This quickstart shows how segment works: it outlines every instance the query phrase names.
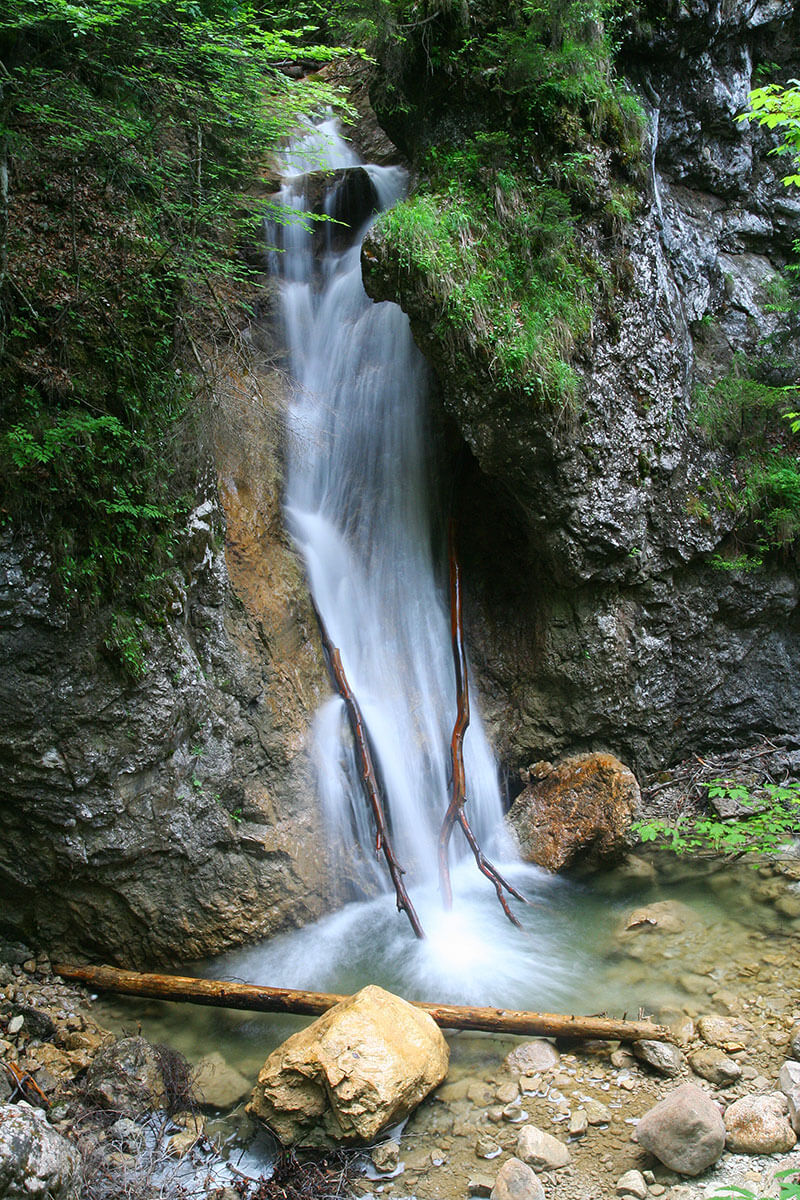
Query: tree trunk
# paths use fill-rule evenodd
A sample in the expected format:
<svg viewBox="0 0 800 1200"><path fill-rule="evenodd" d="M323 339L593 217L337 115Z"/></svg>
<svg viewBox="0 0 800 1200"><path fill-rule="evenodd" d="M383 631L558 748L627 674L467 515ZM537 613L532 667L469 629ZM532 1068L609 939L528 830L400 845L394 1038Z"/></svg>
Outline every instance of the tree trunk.
<svg viewBox="0 0 800 1200"><path fill-rule="evenodd" d="M252 1011L320 1015L347 997L341 995L272 988L219 980L141 973L105 966L77 966L54 963L53 970L64 979L95 989L130 995ZM645 1020L630 1021L599 1016L585 1017L509 1010L500 1008L474 1007L412 1002L417 1007L427 1012L440 1027L534 1036L630 1041L643 1039L670 1040L670 1033L664 1028Z"/></svg>

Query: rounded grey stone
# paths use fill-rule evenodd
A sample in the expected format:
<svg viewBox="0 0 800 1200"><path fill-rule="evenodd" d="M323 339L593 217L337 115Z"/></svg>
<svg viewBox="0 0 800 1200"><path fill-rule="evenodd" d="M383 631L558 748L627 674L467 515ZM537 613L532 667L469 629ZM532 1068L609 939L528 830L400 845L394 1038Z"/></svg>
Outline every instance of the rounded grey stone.
<svg viewBox="0 0 800 1200"><path fill-rule="evenodd" d="M694 1084L686 1083L676 1089L646 1113L637 1126L635 1136L637 1142L661 1161L664 1165L681 1175L696 1176L719 1159L725 1146L726 1129L719 1108L709 1096Z"/></svg>
<svg viewBox="0 0 800 1200"><path fill-rule="evenodd" d="M18 1104L0 1104L0 1195L6 1200L72 1200L77 1194L80 1157L77 1151L64 1137L51 1127L41 1111L22 1102Z"/></svg>

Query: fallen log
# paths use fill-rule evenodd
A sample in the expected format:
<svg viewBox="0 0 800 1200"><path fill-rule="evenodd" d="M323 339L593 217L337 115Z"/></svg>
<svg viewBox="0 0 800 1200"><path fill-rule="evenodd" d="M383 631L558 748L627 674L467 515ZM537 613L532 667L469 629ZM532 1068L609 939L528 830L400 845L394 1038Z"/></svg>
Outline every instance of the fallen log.
<svg viewBox="0 0 800 1200"><path fill-rule="evenodd" d="M52 969L65 980L86 985L89 989L143 997L251 1011L319 1016L347 996L283 989L211 979L142 973L106 966L79 966L57 963ZM508 1010L500 1008L477 1007L411 1002L417 1007L427 1012L441 1028L551 1037L629 1041L645 1039L670 1040L669 1030L649 1021L617 1019L600 1016L576 1016Z"/></svg>

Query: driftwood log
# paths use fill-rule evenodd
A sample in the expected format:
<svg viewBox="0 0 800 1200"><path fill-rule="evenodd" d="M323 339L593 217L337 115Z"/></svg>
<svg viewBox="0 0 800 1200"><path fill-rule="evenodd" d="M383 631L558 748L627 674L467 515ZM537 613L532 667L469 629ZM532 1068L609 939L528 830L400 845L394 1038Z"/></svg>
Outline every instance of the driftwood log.
<svg viewBox="0 0 800 1200"><path fill-rule="evenodd" d="M55 972L67 981L83 984L93 990L251 1011L298 1014L318 1016L348 997L342 995L273 988L220 980L142 973L105 966L79 966L57 963L52 967ZM671 1040L668 1030L647 1020L630 1021L599 1016L576 1016L508 1010L500 1008L478 1007L412 1002L427 1013L442 1028L549 1037L630 1041L645 1039Z"/></svg>

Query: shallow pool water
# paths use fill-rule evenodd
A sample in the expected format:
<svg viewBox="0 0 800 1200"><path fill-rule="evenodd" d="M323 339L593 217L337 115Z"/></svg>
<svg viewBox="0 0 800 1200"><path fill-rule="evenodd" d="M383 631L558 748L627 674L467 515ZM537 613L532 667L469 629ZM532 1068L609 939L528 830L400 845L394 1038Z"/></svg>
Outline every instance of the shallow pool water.
<svg viewBox="0 0 800 1200"><path fill-rule="evenodd" d="M638 1016L639 1011L664 1019L709 1008L715 995L757 988L772 995L778 1008L800 981L796 941L800 928L800 883L766 868L756 871L742 864L693 864L660 856L654 860L634 859L624 868L579 883L549 876L534 867L508 863L503 869L531 903L513 906L524 927L517 929L507 921L490 886L468 863L456 871L454 910L444 914L436 891L420 891L414 898L429 937L419 943L389 895L349 906L307 927L204 963L185 964L179 971L275 986L346 994L374 982L411 999L560 1012ZM193 1062L214 1049L251 1079L271 1049L308 1019L108 997L101 1001L98 1018L118 1029L141 1029L146 1037L172 1045ZM647 916L626 931L633 911L666 902L672 931L651 925Z"/></svg>

